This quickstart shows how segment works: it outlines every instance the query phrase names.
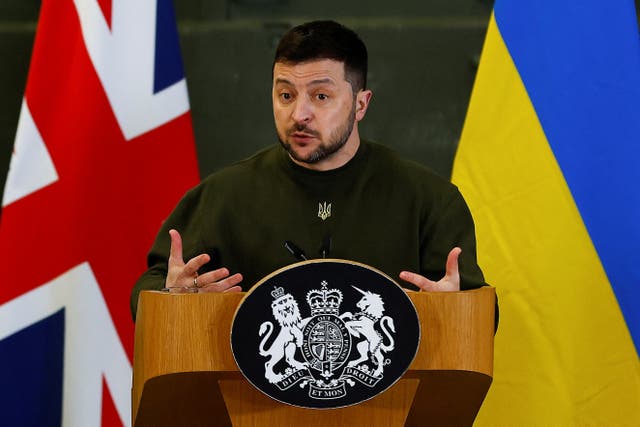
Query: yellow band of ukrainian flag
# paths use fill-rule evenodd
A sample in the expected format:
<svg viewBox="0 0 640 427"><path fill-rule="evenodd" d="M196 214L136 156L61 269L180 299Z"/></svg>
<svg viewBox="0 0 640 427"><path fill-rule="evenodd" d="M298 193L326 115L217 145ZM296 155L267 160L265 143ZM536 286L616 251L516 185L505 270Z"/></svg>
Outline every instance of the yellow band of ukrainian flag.
<svg viewBox="0 0 640 427"><path fill-rule="evenodd" d="M521 2L498 1L489 26L482 57L454 167L453 179L465 196L476 221L479 259L489 283L496 286L500 299L501 324L496 337L494 382L475 425L504 426L640 425L640 364L633 339L638 299L622 303L621 299L640 297L639 284L614 249L625 244L628 251L638 247L637 225L611 231L619 223L624 223L626 217L614 218L624 206L588 202L600 188L591 183L581 189L576 179L599 174L599 170L582 171L590 162L577 151L584 150L593 129L582 128L601 125L585 119L592 113L573 119L565 116L582 111L589 100L571 99L572 89L561 82L561 76L583 71L582 66L560 64L561 70L549 72L537 59L514 61L514 55L550 54L548 45L534 51L515 40L520 31L535 39L536 34L523 26L543 26L541 32L553 31L555 18L542 14L561 14L557 19L573 20L572 5L526 6L533 10L516 10ZM622 139L624 157L640 153L640 127L606 141L598 135L597 150L614 149ZM636 212L640 205L640 189L620 193ZM634 105L616 105L625 110L615 114L633 118L640 109L640 93ZM623 91L618 81L597 81L592 87ZM612 179L606 155L602 155L603 179ZM609 246L601 240L613 233L618 241ZM604 194L604 200L616 201L616 194ZM528 42L542 44L550 42L544 37ZM638 173L623 171L625 181ZM503 27L511 38L505 42ZM560 34L557 43L567 42ZM640 180L625 185L639 186ZM640 57L640 50L628 53ZM539 88L550 83L551 90ZM623 161L613 167L626 167Z"/></svg>

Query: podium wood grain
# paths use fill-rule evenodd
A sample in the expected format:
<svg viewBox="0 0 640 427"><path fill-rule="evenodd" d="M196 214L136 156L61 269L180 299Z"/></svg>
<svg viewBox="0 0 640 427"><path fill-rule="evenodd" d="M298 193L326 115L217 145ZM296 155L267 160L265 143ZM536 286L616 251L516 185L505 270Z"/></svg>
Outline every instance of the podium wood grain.
<svg viewBox="0 0 640 427"><path fill-rule="evenodd" d="M493 346L495 289L487 287L471 291L446 293L408 292L419 314L422 336L417 355L403 378L385 392L368 401L351 407L329 410L303 409L280 403L266 396L248 383L239 372L232 355L230 343L231 321L244 293L212 294L172 294L150 291L140 293L135 336L132 411L135 426L298 426L337 426L360 425L382 426L471 425L490 386L493 372Z"/></svg>

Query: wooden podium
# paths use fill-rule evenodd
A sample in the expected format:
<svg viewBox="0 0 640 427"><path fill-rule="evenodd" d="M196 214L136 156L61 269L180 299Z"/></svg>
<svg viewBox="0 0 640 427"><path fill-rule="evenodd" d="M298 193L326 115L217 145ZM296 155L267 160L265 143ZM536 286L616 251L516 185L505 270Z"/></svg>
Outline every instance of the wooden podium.
<svg viewBox="0 0 640 427"><path fill-rule="evenodd" d="M230 332L233 315L244 293L214 294L171 294L153 291L142 292L139 299L135 337L132 401L133 426L305 426L467 426L472 425L492 381L495 296L495 288L485 287L477 290L447 293L408 292L420 316L422 336L417 355L402 379L386 391L372 399L354 406L332 410L303 409L278 402L263 394L246 381L237 368L230 348Z"/></svg>

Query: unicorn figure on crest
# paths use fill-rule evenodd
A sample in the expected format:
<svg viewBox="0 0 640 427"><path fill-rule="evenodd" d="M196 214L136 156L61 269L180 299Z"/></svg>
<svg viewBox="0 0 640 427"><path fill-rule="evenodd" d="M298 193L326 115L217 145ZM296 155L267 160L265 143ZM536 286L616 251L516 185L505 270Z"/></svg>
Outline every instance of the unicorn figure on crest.
<svg viewBox="0 0 640 427"><path fill-rule="evenodd" d="M368 291L364 291L354 286L351 286L363 295L356 305L360 312L353 314L349 312L344 313L339 317L344 320L347 328L351 335L357 338L364 337L356 346L359 353L359 358L349 362L347 366L351 367L355 367L369 359L375 365L375 369L372 375L375 377L382 377L384 365L389 363L388 359L385 363L383 352L388 352L394 350L395 342L389 330L395 334L395 326L392 318L388 316L383 316L384 310L384 303L380 295ZM389 344L385 345L382 334L376 328L376 324L379 324Z"/></svg>

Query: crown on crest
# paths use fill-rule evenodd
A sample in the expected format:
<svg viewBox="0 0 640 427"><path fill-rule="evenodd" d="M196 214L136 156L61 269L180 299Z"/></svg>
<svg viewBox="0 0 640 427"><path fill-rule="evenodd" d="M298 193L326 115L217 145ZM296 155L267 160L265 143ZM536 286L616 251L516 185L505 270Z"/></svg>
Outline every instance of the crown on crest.
<svg viewBox="0 0 640 427"><path fill-rule="evenodd" d="M283 288L279 286L278 287L274 287L274 289L270 292L275 301L276 300L284 295L285 292Z"/></svg>
<svg viewBox="0 0 640 427"><path fill-rule="evenodd" d="M325 280L321 282L322 287L320 290L316 289L312 290L307 293L306 299L311 309L311 316L326 314L338 315L339 311L339 307L343 298L341 291L336 289L327 289L328 284Z"/></svg>

